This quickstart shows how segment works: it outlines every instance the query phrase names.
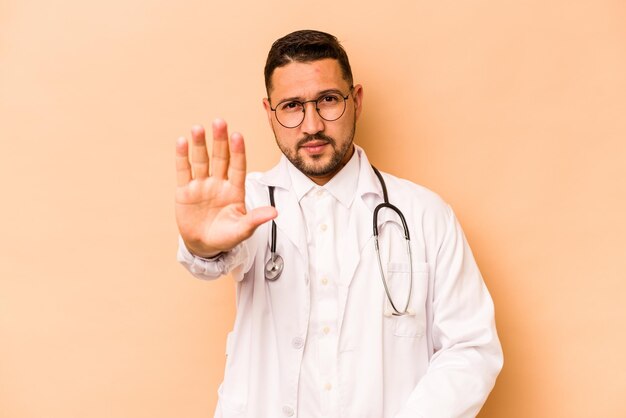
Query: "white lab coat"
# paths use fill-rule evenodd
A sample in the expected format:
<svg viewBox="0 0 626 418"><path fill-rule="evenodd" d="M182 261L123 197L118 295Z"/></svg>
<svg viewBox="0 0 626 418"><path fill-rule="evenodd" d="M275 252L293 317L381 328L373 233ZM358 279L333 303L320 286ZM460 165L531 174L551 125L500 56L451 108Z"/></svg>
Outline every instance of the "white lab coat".
<svg viewBox="0 0 626 418"><path fill-rule="evenodd" d="M338 349L339 403L342 418L415 418L474 417L486 399L502 366L502 352L495 328L493 304L461 229L451 209L435 194L408 181L383 173L390 201L404 212L411 236L413 280L411 299L412 316L386 316L389 307L380 276L373 238L373 208L382 201L382 189L363 150L357 147L360 164L359 181L352 206L345 245L340 249ZM296 417L299 374L309 317L310 301L305 223L287 171L288 161L283 157L278 165L266 173L249 173L246 186L246 202L249 207L269 205L268 185L275 186L275 202L279 215L277 219L277 252L286 260L282 276L273 283L264 279L264 264L269 257L270 223L260 226L252 237L230 254L217 261L209 262L191 256L182 245L178 257L196 277L212 279L229 270L237 281L237 315L233 331L228 335L225 377L218 391L219 397L215 417L229 418ZM408 289L410 267L399 223L389 210L379 214L381 249L384 270L397 305L404 305Z"/></svg>

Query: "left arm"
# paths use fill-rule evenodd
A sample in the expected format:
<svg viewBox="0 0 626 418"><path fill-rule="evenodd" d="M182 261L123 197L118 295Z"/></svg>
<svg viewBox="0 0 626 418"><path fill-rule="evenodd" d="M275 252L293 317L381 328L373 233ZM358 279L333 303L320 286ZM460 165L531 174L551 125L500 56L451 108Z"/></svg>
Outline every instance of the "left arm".
<svg viewBox="0 0 626 418"><path fill-rule="evenodd" d="M493 303L459 224L451 209L448 207L445 233L437 254L434 272L434 294L432 299L433 321L431 329L434 353L431 359L428 370L411 394L406 405L394 418L448 418L475 417L486 400L502 367L503 356L495 325Z"/></svg>

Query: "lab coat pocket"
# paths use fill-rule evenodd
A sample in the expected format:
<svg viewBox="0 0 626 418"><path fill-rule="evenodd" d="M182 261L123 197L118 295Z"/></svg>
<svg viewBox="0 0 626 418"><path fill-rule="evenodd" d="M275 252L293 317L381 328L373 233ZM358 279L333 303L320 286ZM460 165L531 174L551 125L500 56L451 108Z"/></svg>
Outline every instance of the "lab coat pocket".
<svg viewBox="0 0 626 418"><path fill-rule="evenodd" d="M215 418L241 418L245 417L246 411L246 407L245 402L235 397L224 394L224 384L221 384L218 390L218 402L215 414Z"/></svg>
<svg viewBox="0 0 626 418"><path fill-rule="evenodd" d="M428 288L428 264L421 262L414 262L411 284L411 268L409 263L389 262L387 270L388 276L388 287L394 304L399 311L404 311L410 288L411 295L408 308L409 313L401 316L392 315L393 310L389 299L385 296L385 314L388 320L393 323L394 335L401 337L420 338L424 334L425 328L425 311L426 299Z"/></svg>
<svg viewBox="0 0 626 418"><path fill-rule="evenodd" d="M244 385L241 384L241 379L237 376L237 372L233 368L233 361L234 344L236 337L236 333L232 331L227 335L226 352L227 357L226 364L227 372L223 381L218 390L218 404L216 409L215 418L243 418L246 413L246 399Z"/></svg>

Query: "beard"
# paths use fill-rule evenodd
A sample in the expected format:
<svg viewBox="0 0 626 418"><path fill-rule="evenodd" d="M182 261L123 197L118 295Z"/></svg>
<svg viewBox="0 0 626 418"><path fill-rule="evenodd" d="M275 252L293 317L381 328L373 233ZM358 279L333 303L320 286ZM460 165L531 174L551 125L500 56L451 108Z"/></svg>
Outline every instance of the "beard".
<svg viewBox="0 0 626 418"><path fill-rule="evenodd" d="M313 135L308 135L298 140L294 149L283 146L274 132L277 144L281 151L292 164L300 171L307 176L312 177L324 176L338 172L342 167L346 156L352 148L356 127L356 121L354 121L351 131L339 147L335 139L320 132ZM307 143L314 140L319 140L328 143L332 149L332 154L330 160L323 164L319 161L326 156L322 155L313 155L308 157L314 161L306 161L298 151Z"/></svg>

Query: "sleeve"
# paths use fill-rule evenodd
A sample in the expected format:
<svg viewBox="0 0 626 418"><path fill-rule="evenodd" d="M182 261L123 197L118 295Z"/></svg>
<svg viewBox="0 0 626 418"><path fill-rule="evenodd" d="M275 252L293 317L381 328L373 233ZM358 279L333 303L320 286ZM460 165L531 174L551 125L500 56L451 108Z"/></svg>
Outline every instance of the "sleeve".
<svg viewBox="0 0 626 418"><path fill-rule="evenodd" d="M208 280L216 279L232 272L235 280L240 281L243 277L242 271L245 263L249 256L248 242L245 241L239 244L231 250L215 258L209 259L200 257L192 254L186 247L181 237L179 237L179 245L177 255L177 260L193 275L198 278Z"/></svg>
<svg viewBox="0 0 626 418"><path fill-rule="evenodd" d="M448 208L444 238L437 253L432 298L432 331L433 354L427 372L410 395L407 404L394 418L446 418L475 417L486 400L503 365L503 356L495 325L493 303L461 228L450 207Z"/></svg>

